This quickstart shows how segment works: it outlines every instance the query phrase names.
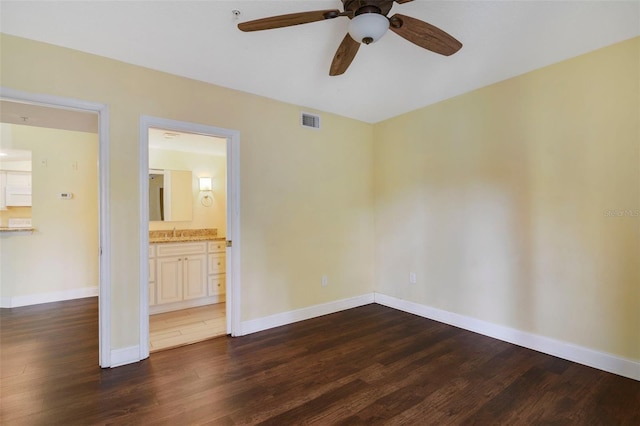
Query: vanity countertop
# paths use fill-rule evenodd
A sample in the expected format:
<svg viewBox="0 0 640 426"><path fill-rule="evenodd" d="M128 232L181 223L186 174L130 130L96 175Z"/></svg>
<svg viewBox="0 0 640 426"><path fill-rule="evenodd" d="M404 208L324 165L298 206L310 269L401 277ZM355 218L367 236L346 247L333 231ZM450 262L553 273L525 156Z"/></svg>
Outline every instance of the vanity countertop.
<svg viewBox="0 0 640 426"><path fill-rule="evenodd" d="M164 243L189 242L196 241L225 241L225 238L221 237L199 236L178 236L174 237L159 237L149 238L149 243L153 244Z"/></svg>
<svg viewBox="0 0 640 426"><path fill-rule="evenodd" d="M182 242L205 241L224 241L225 237L219 237L217 233L217 229L175 229L171 230L159 230L149 231L149 243L153 244L160 243L173 243Z"/></svg>

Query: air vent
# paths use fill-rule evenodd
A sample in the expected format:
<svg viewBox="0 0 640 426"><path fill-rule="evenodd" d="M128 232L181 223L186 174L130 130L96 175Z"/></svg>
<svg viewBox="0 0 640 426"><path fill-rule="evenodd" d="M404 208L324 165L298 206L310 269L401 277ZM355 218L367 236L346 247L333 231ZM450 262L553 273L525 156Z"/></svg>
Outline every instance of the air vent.
<svg viewBox="0 0 640 426"><path fill-rule="evenodd" d="M301 114L301 126L306 127L318 129L320 128L320 117L321 116L303 112Z"/></svg>

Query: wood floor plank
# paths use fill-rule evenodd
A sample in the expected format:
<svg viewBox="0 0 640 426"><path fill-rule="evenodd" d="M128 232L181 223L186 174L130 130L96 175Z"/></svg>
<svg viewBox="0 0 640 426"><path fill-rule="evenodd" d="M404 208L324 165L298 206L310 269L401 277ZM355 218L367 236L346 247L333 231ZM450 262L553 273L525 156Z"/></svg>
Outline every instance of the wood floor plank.
<svg viewBox="0 0 640 426"><path fill-rule="evenodd" d="M237 338L225 336L152 354L149 359L136 364L103 370L98 367L97 299L84 299L38 306L0 310L0 423L10 425L162 424L265 425L441 424L446 425L507 424L640 425L640 382L635 381L378 305L373 304ZM177 327L165 333L200 332L189 321L217 323L221 318L203 319L202 312L192 312L188 321L176 313L164 317L165 325Z"/></svg>

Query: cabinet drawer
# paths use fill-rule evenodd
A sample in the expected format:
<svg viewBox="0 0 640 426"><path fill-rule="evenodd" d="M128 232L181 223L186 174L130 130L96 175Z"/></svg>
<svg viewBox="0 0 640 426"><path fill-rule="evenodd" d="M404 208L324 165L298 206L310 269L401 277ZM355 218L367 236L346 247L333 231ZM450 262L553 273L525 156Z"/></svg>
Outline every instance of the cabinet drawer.
<svg viewBox="0 0 640 426"><path fill-rule="evenodd" d="M150 245L149 248L148 254L150 258L155 257L156 253L156 246L154 245Z"/></svg>
<svg viewBox="0 0 640 426"><path fill-rule="evenodd" d="M157 245L156 254L158 257L163 256L177 256L193 254L205 254L207 249L207 245L204 241L202 242L180 243L175 243L161 244Z"/></svg>
<svg viewBox="0 0 640 426"><path fill-rule="evenodd" d="M208 250L210 253L225 252L226 252L226 241L211 241L209 242L208 243Z"/></svg>
<svg viewBox="0 0 640 426"><path fill-rule="evenodd" d="M211 296L225 294L226 290L225 291L226 284L225 275L223 274L217 275L209 276L208 281L208 295Z"/></svg>
<svg viewBox="0 0 640 426"><path fill-rule="evenodd" d="M208 274L216 274L225 273L226 269L226 263L224 254L217 253L215 254L209 254L208 259Z"/></svg>

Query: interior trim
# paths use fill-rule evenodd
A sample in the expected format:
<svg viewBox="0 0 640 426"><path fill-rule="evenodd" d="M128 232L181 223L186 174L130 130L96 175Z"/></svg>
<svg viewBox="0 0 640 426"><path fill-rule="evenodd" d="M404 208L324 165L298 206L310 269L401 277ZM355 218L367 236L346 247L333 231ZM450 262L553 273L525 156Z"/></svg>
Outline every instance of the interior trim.
<svg viewBox="0 0 640 426"><path fill-rule="evenodd" d="M133 346L112 350L110 356L112 363L111 367L113 368L129 364L135 363L141 361L137 358L141 349L137 346Z"/></svg>
<svg viewBox="0 0 640 426"><path fill-rule="evenodd" d="M98 287L82 287L79 288L43 293L21 296L4 298L0 299L0 308L11 308L55 302L78 299L92 297L97 297L99 291Z"/></svg>
<svg viewBox="0 0 640 426"><path fill-rule="evenodd" d="M369 304L374 303L374 293L368 293L366 294L350 298L338 300L285 312L242 322L241 327L241 331L242 335L249 334L317 317Z"/></svg>

